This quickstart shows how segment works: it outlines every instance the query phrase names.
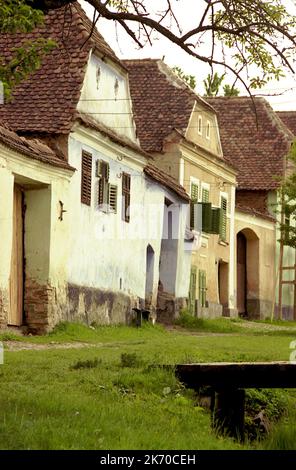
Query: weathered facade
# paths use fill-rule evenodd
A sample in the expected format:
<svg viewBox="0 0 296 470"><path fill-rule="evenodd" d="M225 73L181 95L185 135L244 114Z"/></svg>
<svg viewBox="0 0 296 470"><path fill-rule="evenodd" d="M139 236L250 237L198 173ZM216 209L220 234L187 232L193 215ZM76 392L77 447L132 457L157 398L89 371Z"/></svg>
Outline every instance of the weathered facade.
<svg viewBox="0 0 296 470"><path fill-rule="evenodd" d="M147 60L123 61L129 71L131 91L139 139L143 148L152 154L156 165L182 185L190 195L196 208L195 215L191 213L191 227L195 232L199 241L192 258L191 281L189 292L189 309L200 317L211 317L225 315L236 315L236 304L234 280L234 218L236 173L232 166L224 159L221 146L216 114L213 108L191 90L160 60ZM222 217L217 218L215 227L211 227L211 220L207 220L208 215L214 213ZM205 207L210 211L202 217Z"/></svg>
<svg viewBox="0 0 296 470"><path fill-rule="evenodd" d="M186 237L189 197L183 188L152 165L150 155L140 148L136 135L130 98L127 71L97 31L89 38L91 24L78 4L74 3L67 9L62 8L48 13L44 28L34 31L34 35L54 38L59 46L46 57L42 66L33 76L14 89L12 101L0 107L0 115L18 135L7 130L11 137L30 149L31 137L38 137L46 155L46 161L34 159L32 150L26 158L21 147L17 156L0 148L0 190L1 208L0 219L3 251L0 260L0 316L2 325L25 325L32 331L40 332L49 330L60 321L83 321L87 323L117 323L129 321L133 308L148 308L154 315L159 285L165 286L179 308L184 302L188 293L192 242L192 236ZM10 49L25 39L25 35L4 35L0 40L8 58ZM12 295L15 300L17 313L12 314ZM66 45L63 40L64 27L68 31Z"/></svg>
<svg viewBox="0 0 296 470"><path fill-rule="evenodd" d="M266 101L261 98L255 98L256 114L251 100L246 97L224 98L220 97L207 100L217 110L220 133L225 158L238 170L238 185L236 193L235 229L236 248L235 253L236 263L235 287L238 311L240 315L250 318L261 318L270 317L273 313L277 314L279 267L279 205L278 187L287 170L286 159L293 137L291 133ZM287 284L283 289L283 318L293 318L293 286ZM284 265L293 265L295 255L293 250L286 247L284 255ZM294 275L290 271L285 273L285 280Z"/></svg>

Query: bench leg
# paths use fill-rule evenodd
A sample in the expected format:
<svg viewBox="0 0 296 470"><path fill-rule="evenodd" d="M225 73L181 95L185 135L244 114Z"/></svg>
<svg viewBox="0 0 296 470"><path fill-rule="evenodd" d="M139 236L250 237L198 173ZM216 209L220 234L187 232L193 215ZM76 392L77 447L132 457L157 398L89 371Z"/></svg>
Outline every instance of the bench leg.
<svg viewBox="0 0 296 470"><path fill-rule="evenodd" d="M228 389L226 390L219 390L213 395L212 412L212 425L219 433L226 434L239 440L244 442L244 422L245 400L245 390L241 389Z"/></svg>

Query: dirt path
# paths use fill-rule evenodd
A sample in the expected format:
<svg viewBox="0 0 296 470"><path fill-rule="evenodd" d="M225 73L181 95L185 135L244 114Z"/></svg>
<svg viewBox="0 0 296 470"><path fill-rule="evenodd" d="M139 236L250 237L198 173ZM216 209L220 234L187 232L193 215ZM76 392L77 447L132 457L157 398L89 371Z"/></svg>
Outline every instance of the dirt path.
<svg viewBox="0 0 296 470"><path fill-rule="evenodd" d="M62 343L53 341L48 343L42 343L42 344L11 340L4 341L4 346L7 351L14 351L33 350L40 351L44 350L69 349L95 348L108 347L119 347L123 344L127 344L126 342L122 342L102 343L92 343L75 341ZM257 332L278 331L289 331L296 336L296 327L292 327L253 322L251 321L242 321L235 324L242 329L242 333L244 329L253 330ZM241 332L221 332L191 331L177 325L165 325L166 331L179 333L183 335L194 336L240 336ZM132 345L133 341L127 343Z"/></svg>
<svg viewBox="0 0 296 470"><path fill-rule="evenodd" d="M104 343L94 343L96 344L91 343L79 342L61 343L49 342L51 343L41 344L32 343L17 341L5 341L4 344L6 350L11 351L34 350L62 349L79 349L89 347L102 347Z"/></svg>

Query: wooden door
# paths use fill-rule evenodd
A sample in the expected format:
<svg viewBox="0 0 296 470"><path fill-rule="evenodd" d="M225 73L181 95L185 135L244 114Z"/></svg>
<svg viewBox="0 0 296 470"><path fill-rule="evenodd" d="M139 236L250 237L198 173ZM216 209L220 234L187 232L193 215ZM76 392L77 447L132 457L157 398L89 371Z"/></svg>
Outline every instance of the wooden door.
<svg viewBox="0 0 296 470"><path fill-rule="evenodd" d="M241 232L237 236L237 308L240 315L246 315L246 288L247 281L246 258L246 248L247 242L245 237Z"/></svg>
<svg viewBox="0 0 296 470"><path fill-rule="evenodd" d="M23 256L24 258L23 249L23 194L19 187L15 186L14 190L13 213L13 229L12 252L11 262L10 285L10 308L8 320L8 324L18 326L22 325L23 315L23 290L24 288L23 283L24 279L23 270Z"/></svg>

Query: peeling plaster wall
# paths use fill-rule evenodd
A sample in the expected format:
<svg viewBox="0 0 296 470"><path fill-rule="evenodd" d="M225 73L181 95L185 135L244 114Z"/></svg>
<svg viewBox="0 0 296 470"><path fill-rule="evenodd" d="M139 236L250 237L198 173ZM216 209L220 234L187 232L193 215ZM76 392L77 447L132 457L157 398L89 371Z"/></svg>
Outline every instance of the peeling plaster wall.
<svg viewBox="0 0 296 470"><path fill-rule="evenodd" d="M280 243L279 244L280 237L279 223L280 224L279 202L280 204L279 197L275 191L270 191L268 195L268 203L269 211L274 214L278 222L275 235L276 245L275 266L278 270L279 263ZM282 292L283 318L293 320L294 314L293 310L294 302L294 288L293 284L287 284L283 285ZM283 262L283 266L294 266L296 258L295 257L295 249L286 245L284 248ZM289 281L293 281L295 277L294 270L285 270L284 272L283 279ZM276 302L278 306L279 288L279 284L277 281L276 288ZM295 225L295 221L291 220L290 223Z"/></svg>
<svg viewBox="0 0 296 470"><path fill-rule="evenodd" d="M37 332L41 332L50 328L54 322L54 316L59 302L57 293L59 283L64 286L66 282L66 273L63 269L64 261L63 255L67 252L68 238L65 234L68 226L65 219L63 226L58 219L59 215L58 200L66 200L72 172L58 169L23 156L0 145L0 233L1 239L0 262L0 322L4 327L7 323L9 303L10 268L12 249L13 219L13 192L14 184L20 185L23 189L24 195L25 215L24 254L25 258L24 269L24 320L31 329ZM65 296L62 303L65 307Z"/></svg>
<svg viewBox="0 0 296 470"><path fill-rule="evenodd" d="M275 299L276 279L276 266L275 262L276 242L276 233L275 224L271 221L236 210L235 215L235 236L241 231L246 236L247 240L247 308L250 316L256 318L263 318L271 316L272 306ZM236 274L235 276L235 296L237 295ZM236 255L235 249L235 266L237 266ZM254 270L251 269L254 265Z"/></svg>
<svg viewBox="0 0 296 470"><path fill-rule="evenodd" d="M92 53L90 56L78 107L79 112L90 114L92 118L104 124L112 129L118 134L126 136L135 141L136 141L135 126L132 114L132 108L129 90L129 85L126 72L118 66L113 65L101 59Z"/></svg>

